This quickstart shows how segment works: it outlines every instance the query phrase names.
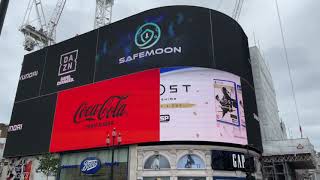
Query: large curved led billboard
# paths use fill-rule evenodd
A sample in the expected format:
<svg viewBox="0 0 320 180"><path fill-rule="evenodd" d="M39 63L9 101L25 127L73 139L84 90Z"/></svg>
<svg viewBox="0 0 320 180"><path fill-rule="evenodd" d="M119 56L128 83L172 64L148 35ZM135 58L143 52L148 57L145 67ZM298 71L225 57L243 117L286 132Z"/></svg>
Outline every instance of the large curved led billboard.
<svg viewBox="0 0 320 180"><path fill-rule="evenodd" d="M146 142L173 141L200 141L223 142L247 145L247 137L241 87L240 78L233 74L213 69L188 67L178 68L173 67L148 70L99 82L94 84L72 89L59 93L57 102L51 141L50 152L57 152L106 146L106 137L112 133L114 127L120 132L123 140L121 144L134 144Z"/></svg>
<svg viewBox="0 0 320 180"><path fill-rule="evenodd" d="M104 147L107 135L115 127L123 136L123 144L170 141L203 141L228 143L245 145L250 144L261 149L261 142L259 122L255 118L257 111L247 40L246 36L238 23L231 18L219 12L204 8L188 6L169 6L146 11L41 50L25 56L22 68L8 135L4 156L32 155L44 153ZM50 116L44 117L42 113L33 113L35 107L50 112ZM26 148L24 144L40 144L32 148ZM36 128L41 124L45 128L40 131Z"/></svg>

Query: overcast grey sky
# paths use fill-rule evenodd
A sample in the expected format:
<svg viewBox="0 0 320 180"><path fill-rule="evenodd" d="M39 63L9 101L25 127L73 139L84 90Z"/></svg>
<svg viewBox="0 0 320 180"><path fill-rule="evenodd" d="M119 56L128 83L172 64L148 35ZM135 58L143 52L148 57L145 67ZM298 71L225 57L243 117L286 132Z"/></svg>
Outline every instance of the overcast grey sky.
<svg viewBox="0 0 320 180"><path fill-rule="evenodd" d="M278 0L280 11L282 18L289 59L292 71L298 106L300 113L303 129L304 137L309 137L319 152L320 148L320 120L317 116L316 112L320 110L320 94L318 82L320 79L318 56L320 37L318 34L320 31L320 23L319 25L320 13L318 9L320 6L320 0ZM254 34L272 73L276 91L280 114L289 129L289 134L294 138L300 137L297 118L295 113L287 67L282 46L280 30L274 0L245 0L239 22L243 27L248 36L250 46L254 45L253 33ZM9 123L14 100L22 62L25 52L22 46L23 40L23 36L18 30L23 18L25 10L27 6L28 0L11 0L8 8L7 15L0 38L0 80L1 84L0 89L0 122ZM195 5L219 10L231 16L234 6L235 0L115 0L112 20L115 21L151 8L168 5ZM57 37L58 41L64 40L76 35L92 30L95 8L95 1L81 0L68 0L57 30ZM57 0L42 0L47 17L51 13Z"/></svg>

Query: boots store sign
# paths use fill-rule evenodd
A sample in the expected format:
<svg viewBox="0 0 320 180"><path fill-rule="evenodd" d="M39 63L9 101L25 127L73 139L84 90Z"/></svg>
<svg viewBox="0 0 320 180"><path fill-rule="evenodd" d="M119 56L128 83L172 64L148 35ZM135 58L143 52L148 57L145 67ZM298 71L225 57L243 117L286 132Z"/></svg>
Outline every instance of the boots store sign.
<svg viewBox="0 0 320 180"><path fill-rule="evenodd" d="M81 172L83 172L85 174L94 174L98 172L101 167L101 163L99 159L94 157L89 157L85 159L81 162L80 167Z"/></svg>

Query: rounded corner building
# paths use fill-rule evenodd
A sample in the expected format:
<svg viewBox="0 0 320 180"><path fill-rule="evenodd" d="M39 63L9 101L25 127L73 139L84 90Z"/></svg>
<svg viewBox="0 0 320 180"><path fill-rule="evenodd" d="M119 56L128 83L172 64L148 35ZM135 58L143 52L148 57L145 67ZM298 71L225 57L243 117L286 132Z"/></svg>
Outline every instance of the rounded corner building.
<svg viewBox="0 0 320 180"><path fill-rule="evenodd" d="M41 179L46 177L36 171L40 163L36 158L49 152L59 159L59 171L55 173L55 178L63 180L103 180L221 180L262 179L261 169L259 161L262 149L261 137L257 109L247 37L238 23L226 15L210 9L190 6L169 6L149 10L29 54L25 55L8 134L4 155L8 160L8 176L23 179Z"/></svg>

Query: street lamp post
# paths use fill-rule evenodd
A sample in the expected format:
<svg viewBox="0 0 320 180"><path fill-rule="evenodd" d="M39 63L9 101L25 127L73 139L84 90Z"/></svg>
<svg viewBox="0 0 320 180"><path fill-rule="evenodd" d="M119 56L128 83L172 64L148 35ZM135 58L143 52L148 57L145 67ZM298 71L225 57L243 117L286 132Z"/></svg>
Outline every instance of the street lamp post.
<svg viewBox="0 0 320 180"><path fill-rule="evenodd" d="M114 149L115 141L116 139L117 141L117 146L119 146L120 145L122 140L121 135L119 132L117 136L116 127L115 129L114 127L111 135L112 137L112 142L110 142L110 136L108 133L107 137L106 142L109 147L111 143L112 158L111 159L111 165L110 180L113 180L113 174L114 158L114 153L115 147ZM117 140L116 138L117 137Z"/></svg>

